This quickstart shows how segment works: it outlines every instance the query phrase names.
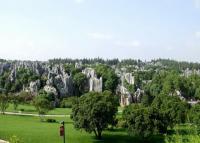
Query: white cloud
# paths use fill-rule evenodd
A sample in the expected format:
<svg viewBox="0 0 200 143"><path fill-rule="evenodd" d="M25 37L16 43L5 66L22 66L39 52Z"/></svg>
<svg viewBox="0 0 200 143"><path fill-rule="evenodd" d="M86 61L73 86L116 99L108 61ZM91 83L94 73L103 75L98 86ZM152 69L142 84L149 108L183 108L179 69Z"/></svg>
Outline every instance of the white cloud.
<svg viewBox="0 0 200 143"><path fill-rule="evenodd" d="M73 0L76 2L74 3L80 4L84 2L84 0Z"/></svg>
<svg viewBox="0 0 200 143"><path fill-rule="evenodd" d="M167 46L166 48L166 52L167 50L168 52L173 51L174 47L172 46Z"/></svg>
<svg viewBox="0 0 200 143"><path fill-rule="evenodd" d="M130 46L135 47L139 47L140 46L140 42L138 41L134 41L130 43Z"/></svg>
<svg viewBox="0 0 200 143"><path fill-rule="evenodd" d="M140 41L136 40L132 40L134 41L123 42L125 41L118 41L114 43L116 45L122 47L140 47L141 45Z"/></svg>
<svg viewBox="0 0 200 143"><path fill-rule="evenodd" d="M95 33L88 33L89 38L99 40L109 40L113 39L113 36L109 34L102 33L98 33L94 32Z"/></svg>
<svg viewBox="0 0 200 143"><path fill-rule="evenodd" d="M198 32L195 32L195 37L199 39L200 39L200 31L196 31Z"/></svg>
<svg viewBox="0 0 200 143"><path fill-rule="evenodd" d="M195 4L195 8L200 8L200 0L194 0Z"/></svg>

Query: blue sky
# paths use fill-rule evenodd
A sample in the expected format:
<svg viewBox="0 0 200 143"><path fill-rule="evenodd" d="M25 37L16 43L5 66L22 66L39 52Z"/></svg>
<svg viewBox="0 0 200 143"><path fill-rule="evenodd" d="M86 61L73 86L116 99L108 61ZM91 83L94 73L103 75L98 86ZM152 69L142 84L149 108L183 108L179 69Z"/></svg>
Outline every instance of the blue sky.
<svg viewBox="0 0 200 143"><path fill-rule="evenodd" d="M0 58L10 59L33 60L46 60L52 58L92 58L96 57L109 58L117 58L121 59L128 58L147 60L158 58L170 58L180 60L195 61L200 62L200 0L0 0Z"/></svg>

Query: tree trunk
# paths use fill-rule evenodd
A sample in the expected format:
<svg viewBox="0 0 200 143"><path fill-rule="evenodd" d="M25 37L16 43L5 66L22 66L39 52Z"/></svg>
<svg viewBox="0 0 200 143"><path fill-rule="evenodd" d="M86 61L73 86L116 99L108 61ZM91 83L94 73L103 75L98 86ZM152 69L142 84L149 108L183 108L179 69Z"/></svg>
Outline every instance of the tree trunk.
<svg viewBox="0 0 200 143"><path fill-rule="evenodd" d="M97 131L98 135L97 138L100 140L102 137L102 131L100 130Z"/></svg>
<svg viewBox="0 0 200 143"><path fill-rule="evenodd" d="M94 129L95 136L98 137L96 130Z"/></svg>

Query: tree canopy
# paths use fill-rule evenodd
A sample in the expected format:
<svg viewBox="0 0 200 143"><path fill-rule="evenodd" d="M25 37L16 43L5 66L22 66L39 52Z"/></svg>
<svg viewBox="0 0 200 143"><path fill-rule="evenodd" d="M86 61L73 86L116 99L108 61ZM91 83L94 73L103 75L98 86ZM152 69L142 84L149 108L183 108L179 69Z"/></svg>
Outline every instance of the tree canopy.
<svg viewBox="0 0 200 143"><path fill-rule="evenodd" d="M83 129L87 132L92 133L90 132L94 132L97 138L100 139L101 139L102 133L103 130L109 126L107 125L114 125L117 111L117 105L118 105L117 101L113 95L109 91L105 91L102 93L91 92L86 94L85 94L78 99L73 105L72 108L72 112L71 117L74 122L74 124L75 128L79 129Z"/></svg>

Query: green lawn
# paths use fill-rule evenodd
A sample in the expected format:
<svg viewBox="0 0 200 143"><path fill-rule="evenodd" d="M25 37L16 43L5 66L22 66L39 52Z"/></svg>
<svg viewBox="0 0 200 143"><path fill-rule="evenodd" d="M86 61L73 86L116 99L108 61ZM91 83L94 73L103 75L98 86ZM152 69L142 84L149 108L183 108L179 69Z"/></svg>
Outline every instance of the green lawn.
<svg viewBox="0 0 200 143"><path fill-rule="evenodd" d="M13 105L14 104L10 104L7 110L5 111L10 112L17 112L26 113L30 113L37 114L37 112L34 106L25 104L20 104L17 109L17 111L14 110ZM48 112L47 114L54 115L70 115L71 113L71 108L55 108L55 109ZM118 107L118 115L121 115L123 110L123 107ZM22 108L23 110L23 111L21 110Z"/></svg>
<svg viewBox="0 0 200 143"><path fill-rule="evenodd" d="M62 139L59 135L59 128L60 124L58 123L50 123L40 122L39 118L37 117L20 116L0 115L0 138L5 140L9 138L11 136L15 135L22 139L24 143L62 143ZM99 141L95 140L93 134L89 134L83 131L78 131L74 129L72 121L68 118L62 119L64 118L54 118L58 121L64 120L67 122L66 125L66 137L68 142L66 143L95 143L99 142L104 143L130 143L131 139L124 130L115 130L112 132L108 131L104 132L103 137L104 135L104 141Z"/></svg>
<svg viewBox="0 0 200 143"><path fill-rule="evenodd" d="M11 136L15 135L23 140L23 143L62 143L62 139L59 134L60 121L65 120L66 124L66 135L67 143L139 143L141 142L138 138L130 137L125 130L121 129L115 129L111 131L103 131L103 138L100 142L95 139L93 134L89 134L83 131L78 131L74 129L73 124L69 117L67 118L54 118L59 122L55 123L40 122L39 117L22 116L0 115L0 138L3 139L8 140ZM200 136L196 135L196 129L187 125L180 125L175 128L176 129L171 131L169 135L152 137L150 142L155 143L200 143ZM148 141L144 141L145 143Z"/></svg>
<svg viewBox="0 0 200 143"><path fill-rule="evenodd" d="M37 112L34 106L25 104L20 104L17 109L17 111L15 111L12 104L11 103L6 111L9 112L18 112L22 111L22 113L30 113L37 114ZM65 115L63 114L67 115L71 114L71 109L69 108L57 108L55 109L50 111L46 114L55 115Z"/></svg>

